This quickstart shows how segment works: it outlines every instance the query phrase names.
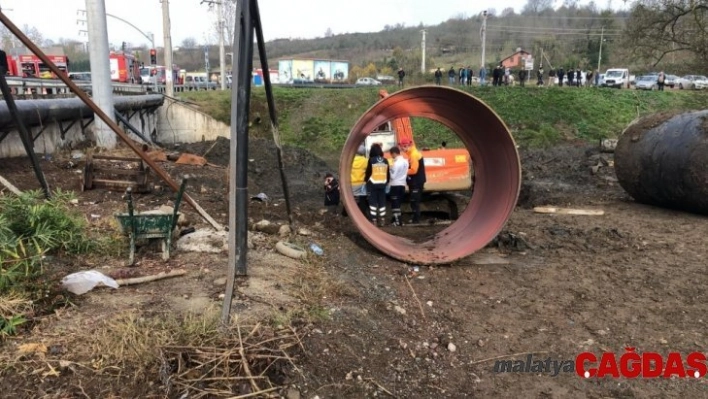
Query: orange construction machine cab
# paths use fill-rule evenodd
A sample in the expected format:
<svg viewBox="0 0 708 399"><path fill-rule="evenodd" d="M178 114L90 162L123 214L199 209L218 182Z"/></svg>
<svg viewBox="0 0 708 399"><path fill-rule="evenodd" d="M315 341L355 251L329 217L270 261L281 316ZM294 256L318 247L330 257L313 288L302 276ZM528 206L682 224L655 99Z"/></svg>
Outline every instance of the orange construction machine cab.
<svg viewBox="0 0 708 399"><path fill-rule="evenodd" d="M426 181L423 192L430 192L465 191L472 188L472 166L470 154L465 148L418 149L422 153L425 165ZM373 143L380 143L387 158L391 157L387 151L405 138L411 141L416 148L411 122L409 117L392 120L380 126L368 136L365 143L368 157L368 151ZM390 94L382 88L379 92L380 97L384 98Z"/></svg>

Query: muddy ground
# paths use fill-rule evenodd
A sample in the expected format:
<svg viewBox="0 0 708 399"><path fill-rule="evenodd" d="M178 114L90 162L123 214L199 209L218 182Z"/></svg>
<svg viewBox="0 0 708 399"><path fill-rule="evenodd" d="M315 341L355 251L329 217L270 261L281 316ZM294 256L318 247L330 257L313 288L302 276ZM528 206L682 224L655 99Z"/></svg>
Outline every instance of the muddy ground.
<svg viewBox="0 0 708 399"><path fill-rule="evenodd" d="M233 308L246 319L270 318L270 324L291 323L303 334L303 348L293 353L294 364L285 364L273 379L285 389L271 392L289 398L359 398L368 397L435 398L493 397L592 398L702 397L708 394L706 379L582 379L574 373L494 373L495 360L525 360L530 353L534 360L572 360L583 351L623 353L625 347L635 347L638 352L687 353L706 350L706 279L708 222L705 217L637 204L622 191L614 176L613 157L584 144L568 144L548 150L521 152L524 181L518 206L498 240L479 253L446 266L417 268L385 257L364 240L345 217L322 215L321 181L325 172L337 169L306 151L286 149L286 162L297 226L310 235L293 234L290 239L303 245L315 242L323 248L325 256L304 262L287 258L272 250L278 234L253 233L248 265L250 278L239 278ZM39 341L63 349L46 354L51 359L87 364L97 356L75 338L76 332L94 330L101 322L128 311L184 313L218 309L228 264L226 254L177 253L166 263L159 261L159 254L147 248L140 253L138 268L125 269L120 258L63 260L62 271L96 268L108 274L142 275L177 268L188 269L188 276L114 290L100 289L73 300L76 305L38 318L30 330L4 344L3 350L11 354L22 343ZM72 366L54 376L39 360L34 375L23 374L13 367L4 367L0 388L14 397L165 397L167 391L157 366L136 377L127 371L102 373ZM282 224L287 220L272 143L254 139L250 144L249 194L266 193L271 202L252 201L248 212L253 222L263 219ZM220 223L228 223L224 170L215 166L180 166L166 162L164 166L174 178L186 173L195 176L188 191ZM125 208L118 191L93 190L79 193L79 208L93 225L112 231L111 214ZM79 189L81 161L58 156L41 162L51 187ZM38 187L26 159L0 163L0 173L22 189ZM213 165L227 165L228 141L182 145L179 149L206 156ZM537 204L605 210L603 216L546 215L532 212ZM170 203L171 192L137 195L140 210ZM183 209L197 228L208 226L186 204ZM410 227L406 235L426 234L441 227ZM307 318L295 311L307 305Z"/></svg>

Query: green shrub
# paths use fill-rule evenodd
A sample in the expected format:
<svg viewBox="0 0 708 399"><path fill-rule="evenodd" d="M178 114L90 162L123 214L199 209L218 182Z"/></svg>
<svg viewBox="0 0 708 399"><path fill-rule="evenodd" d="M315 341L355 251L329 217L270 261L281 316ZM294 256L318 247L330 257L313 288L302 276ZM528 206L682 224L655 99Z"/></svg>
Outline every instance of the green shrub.
<svg viewBox="0 0 708 399"><path fill-rule="evenodd" d="M84 219L70 210L70 202L74 197L73 193L57 190L53 194L51 199L46 200L40 191L26 192L19 196L0 196L0 292L42 272L42 258L48 253L62 253L75 254L84 253L94 248L95 244L85 234L86 223Z"/></svg>

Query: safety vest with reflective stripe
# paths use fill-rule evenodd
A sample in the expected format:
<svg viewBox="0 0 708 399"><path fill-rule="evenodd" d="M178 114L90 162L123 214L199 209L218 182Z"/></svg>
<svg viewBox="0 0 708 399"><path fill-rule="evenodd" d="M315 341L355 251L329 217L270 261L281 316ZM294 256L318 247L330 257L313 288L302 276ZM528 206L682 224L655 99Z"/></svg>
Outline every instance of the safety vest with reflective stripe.
<svg viewBox="0 0 708 399"><path fill-rule="evenodd" d="M381 160L383 161L372 164L372 172L369 181L374 184L386 184L388 180L388 162L384 159Z"/></svg>

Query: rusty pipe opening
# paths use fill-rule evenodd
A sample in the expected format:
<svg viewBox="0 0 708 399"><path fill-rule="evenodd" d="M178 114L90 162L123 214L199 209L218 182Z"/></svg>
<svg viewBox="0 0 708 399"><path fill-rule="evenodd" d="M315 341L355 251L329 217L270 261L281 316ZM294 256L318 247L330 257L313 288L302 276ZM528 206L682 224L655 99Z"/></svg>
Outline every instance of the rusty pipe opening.
<svg viewBox="0 0 708 399"><path fill-rule="evenodd" d="M367 241L385 254L404 262L419 264L442 264L449 263L469 255L483 248L496 237L508 220L516 205L521 183L521 168L518 152L511 133L499 116L481 100L465 92L456 89L438 86L422 86L402 90L380 100L375 104L359 119L351 130L341 154L339 171L343 203L351 220ZM454 223L424 242L415 242L409 239L392 235L372 225L358 209L351 188L351 172L353 159L360 144L379 125L402 117L422 117L437 121L452 130L461 140L469 152L474 166L475 181L473 194L467 207Z"/></svg>

